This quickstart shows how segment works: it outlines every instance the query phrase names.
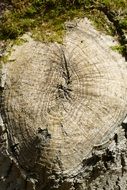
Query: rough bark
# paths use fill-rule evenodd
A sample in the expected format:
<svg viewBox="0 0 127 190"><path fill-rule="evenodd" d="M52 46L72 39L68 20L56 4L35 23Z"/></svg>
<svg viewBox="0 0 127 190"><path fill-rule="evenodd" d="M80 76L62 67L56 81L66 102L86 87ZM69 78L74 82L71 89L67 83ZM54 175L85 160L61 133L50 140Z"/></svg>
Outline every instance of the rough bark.
<svg viewBox="0 0 127 190"><path fill-rule="evenodd" d="M126 129L126 121L122 124L127 112L127 100L126 63L124 58L111 50L110 46L114 45L112 37L102 35L93 28L87 19L84 19L71 26L67 23L66 27L70 29L65 36L63 45L55 44L43 44L27 37L27 42L20 46L14 46L8 62L2 69L1 78L1 114L0 147L1 151L0 156L0 190L49 190L51 189L66 190L105 189L103 190L120 189L127 189L127 179L126 164L127 160L126 143L127 134Z"/></svg>

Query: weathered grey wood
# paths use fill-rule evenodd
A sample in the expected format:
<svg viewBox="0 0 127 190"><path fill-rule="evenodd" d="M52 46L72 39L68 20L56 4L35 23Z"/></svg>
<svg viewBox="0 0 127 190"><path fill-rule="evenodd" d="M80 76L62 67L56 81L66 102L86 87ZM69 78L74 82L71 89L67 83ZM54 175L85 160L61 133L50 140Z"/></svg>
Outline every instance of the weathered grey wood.
<svg viewBox="0 0 127 190"><path fill-rule="evenodd" d="M0 159L0 190L47 190L54 189L65 190L106 189L104 190L119 189L127 189L126 183L126 124L122 124L127 112L127 80L126 63L124 58L111 50L111 47L114 43L111 37L103 35L94 29L87 19L78 20L76 24L72 23L74 27L68 27L67 23L68 30L62 45L56 43L44 44L35 41L28 36L24 36L28 41L20 46L14 46L7 64L3 66L1 78L1 90L0 94L1 104Z"/></svg>

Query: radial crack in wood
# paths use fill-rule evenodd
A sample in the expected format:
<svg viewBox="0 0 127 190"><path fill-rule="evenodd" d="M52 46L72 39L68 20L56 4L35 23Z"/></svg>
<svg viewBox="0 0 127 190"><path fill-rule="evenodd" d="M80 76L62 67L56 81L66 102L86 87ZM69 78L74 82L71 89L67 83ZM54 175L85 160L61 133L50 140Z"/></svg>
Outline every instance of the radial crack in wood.
<svg viewBox="0 0 127 190"><path fill-rule="evenodd" d="M36 174L36 179L42 184L45 190L49 179L54 178L54 182L58 178L63 180L70 177L70 180L84 169L85 161L91 153L94 145L99 144L113 136L114 129L121 124L127 112L127 97L126 66L124 60L119 54L113 53L109 47L111 40L94 30L87 19L83 19L78 23L76 27L65 36L63 45L55 43L45 44L37 42L32 39L20 46L15 46L11 54L7 67L6 79L4 87L1 94L1 112L4 123L8 132L8 140L10 147L10 154L15 157L18 162L23 169L30 173Z"/></svg>

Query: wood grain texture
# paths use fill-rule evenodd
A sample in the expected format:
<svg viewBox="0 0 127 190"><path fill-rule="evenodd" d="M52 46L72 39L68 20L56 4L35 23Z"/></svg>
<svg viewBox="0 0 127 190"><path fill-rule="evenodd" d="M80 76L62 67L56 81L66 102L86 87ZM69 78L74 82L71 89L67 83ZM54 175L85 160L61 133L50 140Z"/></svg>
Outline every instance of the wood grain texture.
<svg viewBox="0 0 127 190"><path fill-rule="evenodd" d="M68 32L64 39L63 45L57 44L42 44L31 39L19 47L15 46L10 57L10 60L7 65L7 75L4 89L1 96L1 112L4 123L8 131L8 139L10 146L10 152L16 159L22 168L26 170L37 174L36 178L41 178L43 185L47 179L54 175L60 175L64 177L69 176L73 177L81 171L85 160L91 152L94 146L111 137L116 127L121 124L127 112L127 86L124 60L111 51L107 44L105 39L97 32L92 28L87 20L84 20L79 22L75 28Z"/></svg>

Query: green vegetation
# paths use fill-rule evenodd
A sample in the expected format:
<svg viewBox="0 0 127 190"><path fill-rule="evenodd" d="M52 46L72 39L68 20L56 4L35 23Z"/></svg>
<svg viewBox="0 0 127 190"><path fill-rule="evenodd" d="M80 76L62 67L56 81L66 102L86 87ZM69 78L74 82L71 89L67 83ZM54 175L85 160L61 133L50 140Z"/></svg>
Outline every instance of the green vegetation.
<svg viewBox="0 0 127 190"><path fill-rule="evenodd" d="M98 7L106 5L110 9L114 11L116 18L120 20L120 25L125 31L127 28L127 0L70 0L6 0L8 4L12 6L12 8L6 10L0 22L0 39L15 39L19 36L28 31L32 32L33 36L37 39L44 41L56 41L61 42L65 30L64 25L65 20L71 20L75 17L82 18L80 17L86 16L92 20L93 20L98 29L105 31L109 34L115 35L115 30L113 25L109 21L105 15Z"/></svg>
<svg viewBox="0 0 127 190"><path fill-rule="evenodd" d="M121 55L124 49L124 46L120 45L114 45L116 46L111 46L111 49L120 53Z"/></svg>

